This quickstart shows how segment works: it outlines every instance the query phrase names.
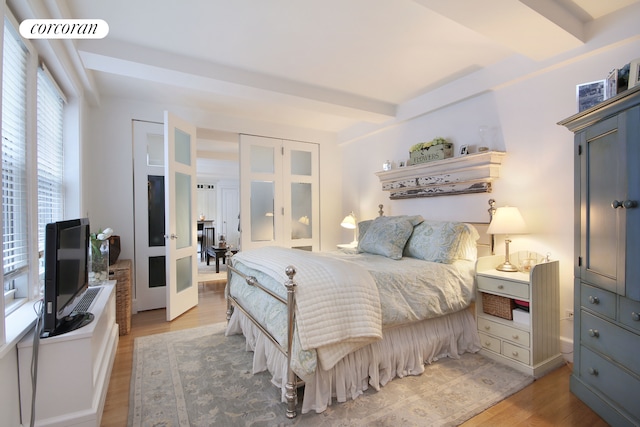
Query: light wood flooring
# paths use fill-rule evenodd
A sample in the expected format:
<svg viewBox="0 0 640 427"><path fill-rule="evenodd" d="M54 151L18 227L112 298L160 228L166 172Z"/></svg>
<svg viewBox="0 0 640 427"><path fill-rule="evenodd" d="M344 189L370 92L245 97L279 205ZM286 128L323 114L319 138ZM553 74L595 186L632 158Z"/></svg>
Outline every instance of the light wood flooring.
<svg viewBox="0 0 640 427"><path fill-rule="evenodd" d="M505 426L527 426L598 427L607 425L600 417L569 392L569 378L572 368L567 365L556 370L536 381L524 389L466 422L463 426L488 426L492 427ZM223 322L226 318L226 304L224 298L224 283L199 284L199 305L171 322L166 322L164 309L141 312L132 316L131 334L120 336L119 342L103 414L101 427L121 427L127 425L130 380L132 365L134 338L142 336L190 328L212 323Z"/></svg>

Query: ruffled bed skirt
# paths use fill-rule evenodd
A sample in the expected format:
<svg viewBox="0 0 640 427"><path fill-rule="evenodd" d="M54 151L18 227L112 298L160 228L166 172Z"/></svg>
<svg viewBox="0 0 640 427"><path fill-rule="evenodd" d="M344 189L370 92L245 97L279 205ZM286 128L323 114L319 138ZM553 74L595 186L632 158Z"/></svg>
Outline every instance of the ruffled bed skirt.
<svg viewBox="0 0 640 427"><path fill-rule="evenodd" d="M323 412L334 400L341 402L359 397L369 386L377 390L396 377L419 375L424 371L426 365L443 357L458 358L461 353L479 351L481 347L474 316L471 310L467 309L442 317L384 330L383 340L372 343L346 356L328 371L318 369L312 377L304 378L305 384L302 414L314 410L318 413ZM287 375L287 359L265 335L239 310L235 310L227 326L226 335L243 334L246 339L246 350L254 352L253 373L268 370L272 376L272 383L282 390L282 401L286 403L285 390Z"/></svg>

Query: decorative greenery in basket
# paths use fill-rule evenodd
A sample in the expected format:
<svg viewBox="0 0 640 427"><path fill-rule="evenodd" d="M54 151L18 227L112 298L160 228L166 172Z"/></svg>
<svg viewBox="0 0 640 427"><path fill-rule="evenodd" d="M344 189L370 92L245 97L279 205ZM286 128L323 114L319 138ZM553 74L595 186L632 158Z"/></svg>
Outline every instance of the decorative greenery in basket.
<svg viewBox="0 0 640 427"><path fill-rule="evenodd" d="M410 156L409 163L413 165L449 158L453 156L453 144L441 137L438 137L428 142L420 143L411 146L409 154Z"/></svg>
<svg viewBox="0 0 640 427"><path fill-rule="evenodd" d="M412 152L421 151L419 150L430 148L428 147L439 145L448 144L448 142L445 138L439 137L437 137L432 140L428 142L419 143L414 145L410 147L409 151Z"/></svg>

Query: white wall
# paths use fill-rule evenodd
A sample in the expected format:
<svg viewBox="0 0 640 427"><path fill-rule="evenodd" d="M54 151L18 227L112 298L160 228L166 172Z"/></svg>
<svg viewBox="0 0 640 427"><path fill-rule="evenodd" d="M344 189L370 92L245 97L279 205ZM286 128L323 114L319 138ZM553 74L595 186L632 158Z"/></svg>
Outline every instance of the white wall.
<svg viewBox="0 0 640 427"><path fill-rule="evenodd" d="M379 131L374 134L342 145L344 182L343 203L346 210L353 209L360 220L377 216L378 204L383 203L386 215L420 213L426 218L477 221L487 221L488 198L494 198L499 206L510 205L519 207L530 229L530 235L514 236L510 251L531 250L544 254L550 253L552 258L560 260L561 304L561 318L565 317L565 310L573 309L573 208L574 204L573 155L573 134L556 123L577 112L575 90L577 84L605 78L611 69L622 66L640 55L640 41L636 40L591 55L579 61L571 61L522 80ZM410 145L440 136L450 139L458 147L464 144L477 144L479 140L478 127L482 125L499 128L499 133L490 148L508 152L500 172L501 177L494 182L492 193L424 198L390 201L387 193L383 192L375 172L381 171L383 161L406 159ZM571 321L563 320L560 325L564 351L571 352L567 345L574 339ZM498 238L497 254L504 253L503 239Z"/></svg>

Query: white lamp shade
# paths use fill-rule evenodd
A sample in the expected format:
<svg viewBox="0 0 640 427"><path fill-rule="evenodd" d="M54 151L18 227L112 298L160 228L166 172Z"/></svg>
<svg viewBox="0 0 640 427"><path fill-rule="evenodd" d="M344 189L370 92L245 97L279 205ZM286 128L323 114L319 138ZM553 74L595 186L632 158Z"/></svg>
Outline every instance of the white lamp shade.
<svg viewBox="0 0 640 427"><path fill-rule="evenodd" d="M357 225L356 217L355 216L352 211L352 213L348 215L342 220L341 225L343 227L349 229L355 229Z"/></svg>
<svg viewBox="0 0 640 427"><path fill-rule="evenodd" d="M527 228L524 220L518 209L519 208L506 206L497 209L487 230L487 234L510 235L527 233Z"/></svg>

